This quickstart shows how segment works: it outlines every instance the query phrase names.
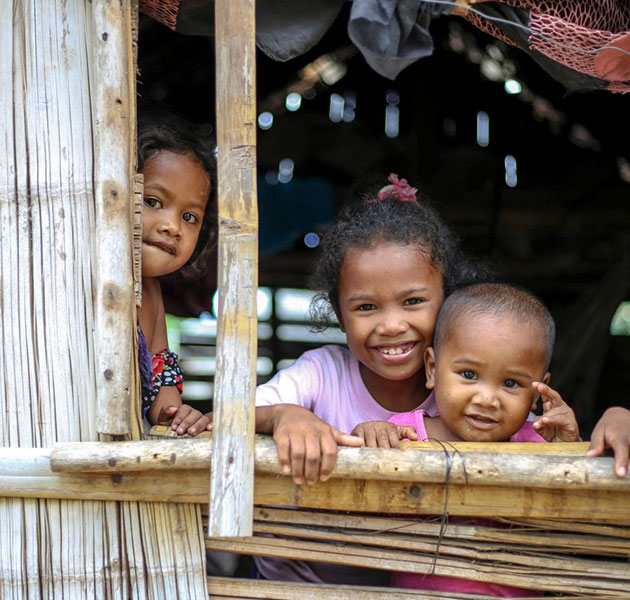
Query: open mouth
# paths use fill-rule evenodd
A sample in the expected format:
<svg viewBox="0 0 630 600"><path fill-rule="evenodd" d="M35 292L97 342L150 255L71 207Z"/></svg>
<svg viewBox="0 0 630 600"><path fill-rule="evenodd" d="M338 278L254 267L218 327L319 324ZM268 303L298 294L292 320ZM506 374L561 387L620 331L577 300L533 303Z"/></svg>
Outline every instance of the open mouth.
<svg viewBox="0 0 630 600"><path fill-rule="evenodd" d="M478 414L470 414L465 416L470 424L479 429L490 429L499 425L499 421L493 418Z"/></svg>
<svg viewBox="0 0 630 600"><path fill-rule="evenodd" d="M417 345L417 342L409 342L397 345L377 346L374 348L381 354L387 356L400 356L405 355L410 353L413 348Z"/></svg>

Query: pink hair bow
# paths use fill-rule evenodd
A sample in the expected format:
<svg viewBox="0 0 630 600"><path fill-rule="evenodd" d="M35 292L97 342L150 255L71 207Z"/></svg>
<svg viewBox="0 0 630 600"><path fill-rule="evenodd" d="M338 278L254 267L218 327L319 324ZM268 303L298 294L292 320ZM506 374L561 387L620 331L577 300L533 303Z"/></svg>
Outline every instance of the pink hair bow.
<svg viewBox="0 0 630 600"><path fill-rule="evenodd" d="M417 202L417 188L410 186L406 179L399 179L397 174L392 173L387 177L390 184L382 188L378 193L376 198L367 200L368 203L371 203L392 198L404 202Z"/></svg>

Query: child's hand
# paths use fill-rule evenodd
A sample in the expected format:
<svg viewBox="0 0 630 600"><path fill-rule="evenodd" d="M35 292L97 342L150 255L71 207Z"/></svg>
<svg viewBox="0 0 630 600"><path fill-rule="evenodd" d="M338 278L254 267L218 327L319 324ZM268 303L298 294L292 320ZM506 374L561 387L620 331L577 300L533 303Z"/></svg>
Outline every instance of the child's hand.
<svg viewBox="0 0 630 600"><path fill-rule="evenodd" d="M533 386L540 393L543 404L543 415L535 419L533 423L535 430L549 442L572 442L581 441L579 434L579 430L573 410L562 400L560 394L547 385L541 382L533 382Z"/></svg>
<svg viewBox="0 0 630 600"><path fill-rule="evenodd" d="M199 411L187 405L181 405L179 406L170 404L161 407L156 422L159 425L170 425L172 429L179 435L187 434L194 436L205 430L212 430L212 413L203 414Z"/></svg>
<svg viewBox="0 0 630 600"><path fill-rule="evenodd" d="M292 473L294 482L299 485L305 482L309 484L327 480L335 467L338 445L359 447L364 445L362 439L340 431L325 422L303 407L287 404L283 404L270 407L257 407L257 431L272 433L277 448L279 461L285 473ZM266 419L267 425L261 423L262 415L269 415L269 419Z"/></svg>
<svg viewBox="0 0 630 600"><path fill-rule="evenodd" d="M613 407L606 410L596 425L591 436L591 440L587 456L598 456L602 454L606 448L613 448L615 459L615 471L618 477L625 477L628 470L630 443L630 411L621 407Z"/></svg>
<svg viewBox="0 0 630 600"><path fill-rule="evenodd" d="M357 436L363 439L366 447L400 448L400 440L407 439L417 441L418 437L415 427L409 426L401 426L385 421L370 421L358 425L352 430L351 435Z"/></svg>

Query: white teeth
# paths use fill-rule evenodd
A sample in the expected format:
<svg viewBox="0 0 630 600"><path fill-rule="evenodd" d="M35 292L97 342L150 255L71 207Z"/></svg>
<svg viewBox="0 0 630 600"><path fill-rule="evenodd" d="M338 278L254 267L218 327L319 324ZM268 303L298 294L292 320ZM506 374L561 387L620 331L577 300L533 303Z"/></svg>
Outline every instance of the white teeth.
<svg viewBox="0 0 630 600"><path fill-rule="evenodd" d="M391 348L387 349L382 349L381 352L388 355L399 355L403 353L403 350L400 348Z"/></svg>

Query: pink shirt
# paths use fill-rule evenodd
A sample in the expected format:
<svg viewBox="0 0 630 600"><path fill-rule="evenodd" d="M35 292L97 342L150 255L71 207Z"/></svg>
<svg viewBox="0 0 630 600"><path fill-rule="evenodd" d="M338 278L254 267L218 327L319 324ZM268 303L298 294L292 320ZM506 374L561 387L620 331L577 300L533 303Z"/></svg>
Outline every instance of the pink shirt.
<svg viewBox="0 0 630 600"><path fill-rule="evenodd" d="M431 415L425 410L419 409L414 411L403 413L399 413L392 416L389 421L398 425L409 426L415 426L419 441L423 441L428 439L424 422L424 416L437 416L437 413ZM543 437L534 430L532 422L528 420L523 425L520 430L510 437L509 442L522 442L545 443L546 441ZM432 407L436 407L432 392L430 397L426 400L423 406L427 404L431 401Z"/></svg>
<svg viewBox="0 0 630 600"><path fill-rule="evenodd" d="M486 595L487 596L515 598L542 596L541 592L505 585L434 575L425 575L413 573L393 572L391 579L391 586L400 588L415 589ZM424 421L425 411L419 409L415 411L397 414L390 418L389 421L398 425L415 426L420 441L428 439ZM519 431L510 438L509 442L547 442L533 428L531 421L526 421ZM488 523L483 523L492 526L492 522Z"/></svg>
<svg viewBox="0 0 630 600"><path fill-rule="evenodd" d="M330 345L306 352L292 365L278 372L269 382L259 386L256 391L256 405L261 406L285 403L303 406L329 424L343 432L349 433L359 423L377 420L387 420L397 413L385 409L373 398L363 382L360 374L358 361L347 348Z"/></svg>

